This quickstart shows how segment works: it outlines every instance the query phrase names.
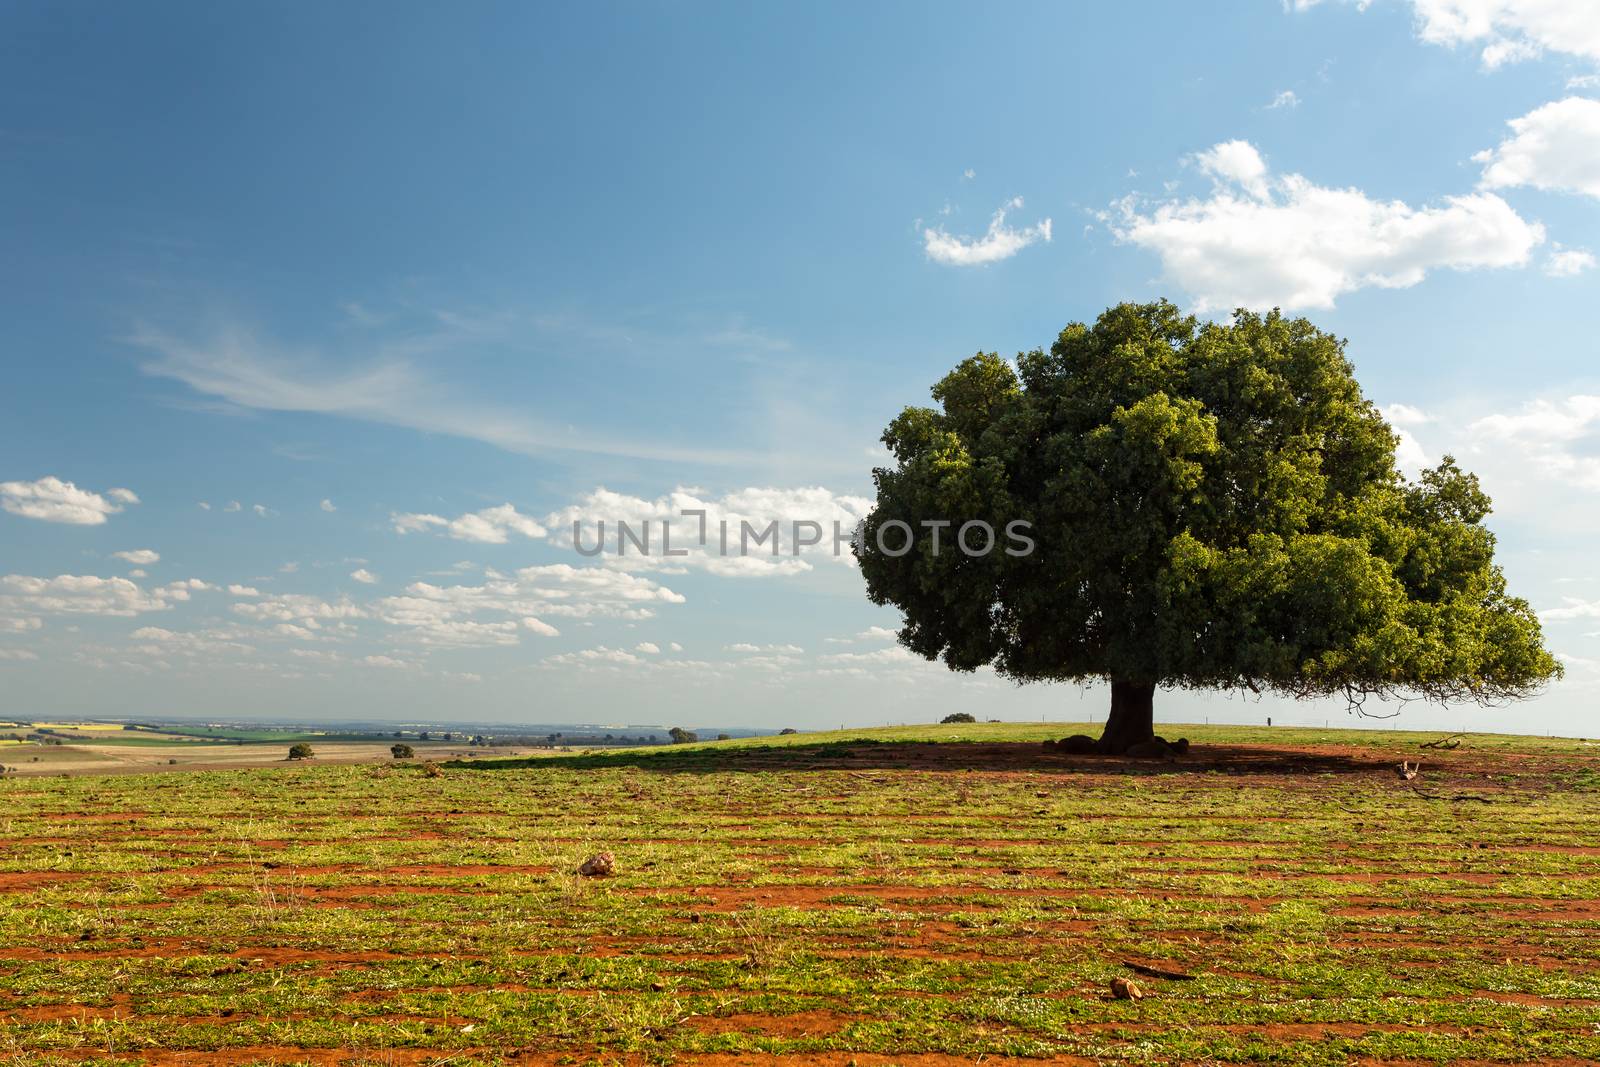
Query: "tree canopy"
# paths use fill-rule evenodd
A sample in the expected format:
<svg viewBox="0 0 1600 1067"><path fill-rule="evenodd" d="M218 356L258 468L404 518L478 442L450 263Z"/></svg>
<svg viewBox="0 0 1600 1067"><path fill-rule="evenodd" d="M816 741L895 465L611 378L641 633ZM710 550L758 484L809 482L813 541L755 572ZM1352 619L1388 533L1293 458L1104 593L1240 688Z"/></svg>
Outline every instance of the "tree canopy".
<svg viewBox="0 0 1600 1067"><path fill-rule="evenodd" d="M1301 318L1237 312L1231 323L1202 322L1165 302L1110 307L1093 325L1067 325L1049 349L1020 353L1014 366L991 352L964 360L931 390L939 408L909 407L882 435L896 465L874 471L878 502L854 544L872 601L902 610L901 644L962 672L988 664L1017 682L1109 680L1115 694L1104 746L1117 751L1150 736L1149 695L1157 686L1273 692L1298 697L1341 695L1356 704L1373 695L1490 702L1525 696L1560 673L1529 604L1508 594L1484 520L1491 507L1476 478L1448 458L1410 482L1395 469L1396 435L1360 389L1341 341ZM998 530L1026 522L1032 551L964 552L951 533L972 520ZM906 536L888 523L909 525L915 542L901 555Z"/></svg>

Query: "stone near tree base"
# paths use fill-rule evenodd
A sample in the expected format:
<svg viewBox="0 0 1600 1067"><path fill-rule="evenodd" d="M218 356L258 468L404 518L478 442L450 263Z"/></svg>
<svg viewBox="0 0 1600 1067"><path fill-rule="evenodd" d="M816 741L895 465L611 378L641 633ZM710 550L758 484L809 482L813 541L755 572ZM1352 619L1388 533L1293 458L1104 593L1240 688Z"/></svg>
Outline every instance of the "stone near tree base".
<svg viewBox="0 0 1600 1067"><path fill-rule="evenodd" d="M1078 734L1064 738L1055 743L1056 750L1073 755L1092 754L1095 750L1096 742L1094 738L1083 734Z"/></svg>
<svg viewBox="0 0 1600 1067"><path fill-rule="evenodd" d="M606 877L614 873L614 857L611 852L605 851L592 856L583 862L577 869L577 873L586 877Z"/></svg>

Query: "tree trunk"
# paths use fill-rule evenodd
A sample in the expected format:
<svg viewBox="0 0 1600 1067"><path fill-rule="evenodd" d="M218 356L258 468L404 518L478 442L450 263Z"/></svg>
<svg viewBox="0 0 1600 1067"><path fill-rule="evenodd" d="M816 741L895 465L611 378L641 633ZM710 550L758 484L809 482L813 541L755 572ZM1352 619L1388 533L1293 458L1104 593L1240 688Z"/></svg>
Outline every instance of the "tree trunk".
<svg viewBox="0 0 1600 1067"><path fill-rule="evenodd" d="M1105 728L1096 746L1096 751L1105 754L1123 754L1133 745L1153 739L1153 706L1154 684L1113 680L1111 684L1111 708Z"/></svg>

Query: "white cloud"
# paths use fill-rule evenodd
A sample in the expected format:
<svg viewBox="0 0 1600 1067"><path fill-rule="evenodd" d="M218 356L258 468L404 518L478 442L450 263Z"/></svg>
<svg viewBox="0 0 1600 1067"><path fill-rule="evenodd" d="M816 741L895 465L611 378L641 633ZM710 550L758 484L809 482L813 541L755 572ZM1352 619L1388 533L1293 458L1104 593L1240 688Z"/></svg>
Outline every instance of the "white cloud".
<svg viewBox="0 0 1600 1067"><path fill-rule="evenodd" d="M1431 415L1416 407L1401 403L1393 403L1383 406L1380 410L1385 420L1395 427L1422 425L1434 421Z"/></svg>
<svg viewBox="0 0 1600 1067"><path fill-rule="evenodd" d="M1495 148L1478 153L1472 158L1484 166L1481 184L1485 189L1530 186L1540 189L1573 192L1600 198L1600 101L1575 96L1542 105L1523 116L1508 121L1513 134ZM1590 9L1600 13L1600 7Z"/></svg>
<svg viewBox="0 0 1600 1067"><path fill-rule="evenodd" d="M243 600L232 605L232 611L243 617L262 622L289 624L300 630L313 631L331 627L336 634L341 624L370 617L370 612L347 598L336 601L327 601L313 595L301 594L274 594L251 600Z"/></svg>
<svg viewBox="0 0 1600 1067"><path fill-rule="evenodd" d="M261 595L259 590L254 587L237 584L231 584L225 588L230 595L238 597L258 597Z"/></svg>
<svg viewBox="0 0 1600 1067"><path fill-rule="evenodd" d="M350 573L349 577L353 580L365 584L375 584L379 581L379 577L364 568L360 568Z"/></svg>
<svg viewBox="0 0 1600 1067"><path fill-rule="evenodd" d="M113 557L124 560L137 566L148 566L159 562L161 557L156 551L148 549L121 551L112 553Z"/></svg>
<svg viewBox="0 0 1600 1067"><path fill-rule="evenodd" d="M1293 90L1283 90L1276 94L1273 99L1267 106L1268 110L1287 109L1293 109L1298 107L1301 101Z"/></svg>
<svg viewBox="0 0 1600 1067"><path fill-rule="evenodd" d="M1600 88L1600 74L1586 74L1571 77L1567 80L1566 89L1589 89Z"/></svg>
<svg viewBox="0 0 1600 1067"><path fill-rule="evenodd" d="M1211 148L1194 154L1192 162L1222 186L1237 185L1256 198L1264 199L1269 195L1268 169L1264 159L1253 145L1246 141L1236 140L1218 143Z"/></svg>
<svg viewBox="0 0 1600 1067"><path fill-rule="evenodd" d="M572 427L566 418L549 425L512 407L461 395L428 370L427 358L457 353L462 346L481 343L515 317L509 315L473 318L444 311L431 315L432 329L399 331L387 342L364 333L359 342L377 354L290 349L260 337L250 330L233 325L203 339L183 337L146 325L135 328L128 341L150 354L140 369L148 375L176 380L199 393L224 400L231 410L250 409L332 415L482 441L512 452L542 457L554 449L658 460L722 464L747 459L747 454L673 447L656 440L632 442L623 434L604 429Z"/></svg>
<svg viewBox="0 0 1600 1067"><path fill-rule="evenodd" d="M237 501L229 501L224 506L223 511L231 513L241 511L241 504Z"/></svg>
<svg viewBox="0 0 1600 1067"><path fill-rule="evenodd" d="M437 529L454 539L480 543L505 544L513 533L529 538L545 537L546 529L532 518L519 513L513 505L507 503L502 505L464 514L454 519L448 519L437 515L420 513L397 513L390 516L395 532L402 534Z"/></svg>
<svg viewBox="0 0 1600 1067"><path fill-rule="evenodd" d="M25 649L12 649L0 648L0 661L36 661L40 658L36 653Z"/></svg>
<svg viewBox="0 0 1600 1067"><path fill-rule="evenodd" d="M252 505L252 511L259 517L267 517L269 514L269 509L263 505L259 503Z"/></svg>
<svg viewBox="0 0 1600 1067"><path fill-rule="evenodd" d="M175 603L189 600L191 592L212 589L207 583L192 579L148 589L127 578L66 575L48 578L9 574L0 578L0 616L32 616L38 614L77 614L124 617L170 609Z"/></svg>
<svg viewBox="0 0 1600 1067"><path fill-rule="evenodd" d="M1023 207L1022 197L1016 197L996 211L985 234L977 239L948 234L943 228L925 228L923 233L925 252L930 259L943 264L955 266L971 266L989 264L1010 258L1026 247L1039 241L1049 242L1052 238L1052 223L1049 217L1032 226L1019 229L1007 227L1005 221L1007 212Z"/></svg>
<svg viewBox="0 0 1600 1067"><path fill-rule="evenodd" d="M604 554L595 558L609 568L670 573L696 568L721 577L754 577L794 575L813 569L809 559L832 557L845 564L854 563L847 544L850 533L872 508L868 498L837 494L823 487L783 488L751 487L713 496L699 489L681 487L664 496L649 500L598 488L577 503L544 517L553 544L574 548L574 523L579 524L581 547L590 552L597 544L600 522L605 522ZM642 554L632 541L623 541L620 553L618 523L625 523L633 535L644 541L648 524L649 555ZM704 511L704 539L701 543L701 518L691 513ZM835 523L842 541L835 556ZM796 546L796 532L802 542L819 538L814 544ZM673 556L665 555L668 535ZM803 523L816 523L819 531ZM776 522L775 536L768 534Z"/></svg>
<svg viewBox="0 0 1600 1067"><path fill-rule="evenodd" d="M638 656L624 650L602 646L595 648L560 654L545 658L544 663L554 665L591 665L596 664L619 665L637 665L643 663Z"/></svg>
<svg viewBox="0 0 1600 1067"><path fill-rule="evenodd" d="M209 511L213 508L209 502L201 501L197 505L200 510Z"/></svg>
<svg viewBox="0 0 1600 1067"><path fill-rule="evenodd" d="M888 665L895 666L927 663L923 658L898 645L867 652L848 652L831 654L818 657L818 662L827 664L868 666L879 665Z"/></svg>
<svg viewBox="0 0 1600 1067"><path fill-rule="evenodd" d="M635 652L646 654L655 655L660 653L660 647L654 643L650 642L640 642L635 648Z"/></svg>
<svg viewBox="0 0 1600 1067"><path fill-rule="evenodd" d="M1548 276L1562 278L1575 276L1596 268L1596 256L1586 249L1570 249L1557 247L1546 259L1544 271Z"/></svg>
<svg viewBox="0 0 1600 1067"><path fill-rule="evenodd" d="M777 644L759 645L751 643L737 643L726 646L725 651L743 654L766 654L795 655L803 653L804 649L792 644Z"/></svg>
<svg viewBox="0 0 1600 1067"><path fill-rule="evenodd" d="M47 476L32 482L13 481L0 483L0 507L11 514L43 521L79 525L103 525L110 515L121 512L125 505L139 504L139 498L129 490L117 488L102 494L83 489L53 476Z"/></svg>
<svg viewBox="0 0 1600 1067"><path fill-rule="evenodd" d="M404 595L384 598L371 605L376 617L388 624L408 630L410 638L425 644L516 644L518 628L546 636L558 636L556 628L543 621L545 617L639 619L650 618L656 605L685 603L685 597L644 577L600 567L579 568L560 563L519 569L513 577L490 573L482 586L438 586L418 581L407 587ZM500 616L495 622L479 623L480 616Z"/></svg>
<svg viewBox="0 0 1600 1067"><path fill-rule="evenodd" d="M1519 412L1508 414L1495 414L1477 420L1468 427L1476 440L1491 447L1501 456L1515 455L1523 470L1584 489L1600 491L1600 395L1574 395L1561 400L1537 400L1524 404Z"/></svg>
<svg viewBox="0 0 1600 1067"><path fill-rule="evenodd" d="M412 665L404 661L385 655L368 655L358 660L362 664L390 669L409 669Z"/></svg>
<svg viewBox="0 0 1600 1067"><path fill-rule="evenodd" d="M1339 295L1366 287L1404 288L1419 284L1431 270L1522 266L1545 237L1542 226L1523 220L1501 197L1483 192L1446 198L1442 205L1414 208L1400 201L1376 201L1357 189L1320 187L1299 174L1273 175L1251 144L1225 141L1193 159L1217 184L1208 198L1158 201L1147 209L1136 197L1125 198L1106 219L1117 239L1157 253L1167 278L1190 295L1198 312L1235 307L1330 308Z"/></svg>
<svg viewBox="0 0 1600 1067"><path fill-rule="evenodd" d="M159 627L147 626L133 630L130 639L144 643L130 648L131 653L147 656L172 656L197 657L226 651L248 653L255 652L254 648L242 639L250 636L241 630L220 628L196 632L178 632Z"/></svg>
<svg viewBox="0 0 1600 1067"><path fill-rule="evenodd" d="M683 646L677 642L670 642L668 648L673 652L683 652Z"/></svg>
<svg viewBox="0 0 1600 1067"><path fill-rule="evenodd" d="M320 503L319 507L323 512L332 513L337 511L337 507L333 504L331 500L324 498Z"/></svg>
<svg viewBox="0 0 1600 1067"><path fill-rule="evenodd" d="M521 620L523 628L542 636L555 637L560 635L559 629L535 617L525 617Z"/></svg>
<svg viewBox="0 0 1600 1067"><path fill-rule="evenodd" d="M36 617L0 617L0 633L21 633L33 631L42 628L42 620Z"/></svg>
<svg viewBox="0 0 1600 1067"><path fill-rule="evenodd" d="M1600 19L1591 0L1411 0L1417 37L1427 42L1448 47L1469 46L1478 50L1483 67L1491 70L1510 63L1536 57L1547 51L1590 59L1600 59ZM1319 5L1322 0L1285 0L1285 8L1303 12ZM1372 0L1357 0L1357 7L1364 11Z"/></svg>
<svg viewBox="0 0 1600 1067"><path fill-rule="evenodd" d="M1544 610L1539 613L1542 619L1548 621L1564 621L1591 618L1600 618L1600 601L1585 601L1579 598L1564 597L1562 607Z"/></svg>
<svg viewBox="0 0 1600 1067"><path fill-rule="evenodd" d="M1479 48L1483 66L1492 69L1549 51L1600 60L1600 19L1591 0L1414 0L1418 36L1425 41L1453 47L1463 45Z"/></svg>

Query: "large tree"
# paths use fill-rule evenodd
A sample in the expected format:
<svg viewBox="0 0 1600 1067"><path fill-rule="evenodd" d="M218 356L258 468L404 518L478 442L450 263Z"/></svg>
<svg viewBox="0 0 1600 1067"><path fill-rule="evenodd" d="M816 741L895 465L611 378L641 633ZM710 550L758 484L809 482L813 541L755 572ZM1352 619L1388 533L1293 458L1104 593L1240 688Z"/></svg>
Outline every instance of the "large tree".
<svg viewBox="0 0 1600 1067"><path fill-rule="evenodd" d="M1560 673L1527 602L1508 595L1484 519L1491 505L1476 479L1449 459L1410 482L1395 469L1396 435L1360 390L1340 341L1303 319L1238 312L1230 324L1199 321L1163 302L1111 307L1091 326L1074 322L1049 347L1018 355L1015 367L992 352L968 358L931 390L939 408L907 407L882 436L897 465L874 470L878 501L854 545L872 600L902 611L901 644L961 672L988 665L1015 681L1109 681L1112 707L1098 748L1115 753L1153 737L1153 695L1157 687L1248 690L1301 697L1341 695L1358 705L1369 696L1494 702L1527 695ZM986 553L981 527L971 527L964 551L955 536L969 522L986 522L998 539ZM1033 550L1004 530L1025 521Z"/></svg>

